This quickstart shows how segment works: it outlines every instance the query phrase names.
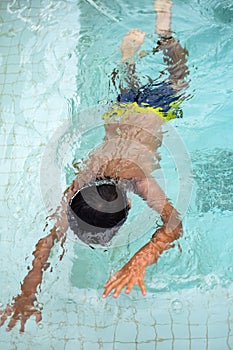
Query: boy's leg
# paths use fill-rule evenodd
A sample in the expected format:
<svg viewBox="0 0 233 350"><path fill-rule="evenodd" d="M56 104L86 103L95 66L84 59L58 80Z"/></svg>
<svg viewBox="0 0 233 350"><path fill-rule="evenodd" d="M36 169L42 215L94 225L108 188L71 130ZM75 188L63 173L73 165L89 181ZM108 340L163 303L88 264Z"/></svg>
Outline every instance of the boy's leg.
<svg viewBox="0 0 233 350"><path fill-rule="evenodd" d="M134 56L138 51L143 43L146 33L138 29L132 29L123 37L120 48L122 53L122 55L121 60L124 65L124 80L127 86L124 88L123 84L120 84L120 89L122 94L123 93L129 89L127 88L129 88L134 91L138 90L140 86L140 82L139 79L136 74L136 68L134 60Z"/></svg>
<svg viewBox="0 0 233 350"><path fill-rule="evenodd" d="M120 48L122 54L121 61L123 69L122 68L123 76L123 80L120 82L119 87L122 94L128 94L130 90L135 92L139 89L140 85L139 79L136 75L136 67L134 61L134 56L138 51L143 43L146 33L138 29L132 29L123 37ZM111 80L114 86L117 90L116 81L119 71L116 69L114 69L111 75Z"/></svg>
<svg viewBox="0 0 233 350"><path fill-rule="evenodd" d="M122 71L123 77L119 83L119 87L121 94L119 95L120 101L123 94L125 102L133 102L134 98L134 94L136 93L140 86L140 82L136 74L136 67L134 61L134 56L138 51L143 43L146 33L138 29L132 29L123 37L120 48L122 55L121 60L122 68L121 73ZM113 86L117 89L116 81L118 77L118 73L119 73L118 69L114 69L111 75L111 79Z"/></svg>
<svg viewBox="0 0 233 350"><path fill-rule="evenodd" d="M186 87L187 87L188 83L184 80L188 73L188 69L186 63L186 57L188 53L186 49L182 47L178 41L172 37L171 22L171 16L172 2L169 0L156 0L154 4L154 8L156 12L156 32L160 37L157 48L153 49L155 53L159 50L163 50L164 54L164 61L167 65L168 73L169 71L169 79L171 83L174 90L179 91Z"/></svg>
<svg viewBox="0 0 233 350"><path fill-rule="evenodd" d="M171 23L171 14L172 2L168 0L156 0L154 3L154 7L156 14L156 26L155 30L157 34L161 37L166 38L171 38L172 36Z"/></svg>

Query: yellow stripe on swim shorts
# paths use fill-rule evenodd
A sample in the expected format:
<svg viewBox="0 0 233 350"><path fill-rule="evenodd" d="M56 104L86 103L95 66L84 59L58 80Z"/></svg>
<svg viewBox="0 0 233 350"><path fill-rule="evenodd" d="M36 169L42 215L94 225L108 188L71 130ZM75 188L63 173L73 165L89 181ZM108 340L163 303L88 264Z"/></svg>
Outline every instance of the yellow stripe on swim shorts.
<svg viewBox="0 0 233 350"><path fill-rule="evenodd" d="M103 117L104 120L114 119L117 120L122 120L127 117L126 111L127 112L129 112L129 110L145 114L146 113L150 113L152 112L166 121L177 118L176 111L181 103L183 101L179 100L178 100L171 103L170 106L171 107L167 112L163 112L162 108L160 107L152 107L145 104L145 106L139 106L136 102L126 103L114 104L111 109L104 114Z"/></svg>

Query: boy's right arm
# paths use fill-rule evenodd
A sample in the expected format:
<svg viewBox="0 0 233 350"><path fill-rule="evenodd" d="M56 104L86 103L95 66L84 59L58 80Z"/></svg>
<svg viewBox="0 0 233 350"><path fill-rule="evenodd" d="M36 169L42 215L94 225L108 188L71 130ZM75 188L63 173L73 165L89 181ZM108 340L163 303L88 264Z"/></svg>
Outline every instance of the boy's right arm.
<svg viewBox="0 0 233 350"><path fill-rule="evenodd" d="M60 241L63 249L63 253L60 257L60 261L62 259L64 252L63 244L64 244L66 236L65 235L68 228L68 222L66 213L68 204L75 192L79 189L83 182L80 175L80 182L77 177L67 189L64 194L60 205L52 216L48 217L55 221L54 225L49 234L38 241L35 248L34 253L33 251L34 258L32 262L32 267L24 279L21 285L21 293L14 297L11 304L8 304L4 310L0 312L0 327L4 324L6 320L10 317L7 329L9 332L16 324L18 320L21 323L20 332L24 332L26 322L33 314L36 318L36 322L41 321L42 317L41 311L38 307L37 296L38 288L41 284L44 271L50 266L48 261L51 250L56 242Z"/></svg>

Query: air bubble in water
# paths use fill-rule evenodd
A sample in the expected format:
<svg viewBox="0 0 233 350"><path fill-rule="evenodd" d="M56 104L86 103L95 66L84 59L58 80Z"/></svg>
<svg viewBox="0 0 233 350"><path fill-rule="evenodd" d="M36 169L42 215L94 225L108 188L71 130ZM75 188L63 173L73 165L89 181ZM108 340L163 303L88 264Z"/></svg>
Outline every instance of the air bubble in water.
<svg viewBox="0 0 233 350"><path fill-rule="evenodd" d="M42 303L38 303L38 305L37 305L39 310L43 310L43 304Z"/></svg>
<svg viewBox="0 0 233 350"><path fill-rule="evenodd" d="M172 309L176 314L177 312L177 314L181 312L183 308L183 306L182 302L178 299L177 299L173 301L172 304Z"/></svg>

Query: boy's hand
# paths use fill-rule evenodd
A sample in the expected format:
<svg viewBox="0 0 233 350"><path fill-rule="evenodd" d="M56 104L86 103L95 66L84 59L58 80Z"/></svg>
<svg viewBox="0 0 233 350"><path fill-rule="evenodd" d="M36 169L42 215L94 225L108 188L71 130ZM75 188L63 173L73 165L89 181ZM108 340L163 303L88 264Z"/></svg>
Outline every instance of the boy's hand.
<svg viewBox="0 0 233 350"><path fill-rule="evenodd" d="M146 288L144 283L145 267L143 263L142 265L140 259L137 259L136 254L132 259L119 270L115 275L111 276L107 282L104 286L105 290L103 294L103 298L107 297L112 290L115 290L113 296L115 298L117 298L124 287L126 287L125 294L129 294L134 286L135 285L139 285L143 295L146 296Z"/></svg>
<svg viewBox="0 0 233 350"><path fill-rule="evenodd" d="M13 305L8 304L5 310L4 311L0 311L1 318L0 319L0 326L2 326L5 322L8 317L11 317L10 321L8 324L7 331L10 331L16 324L19 319L21 324L20 330L20 334L24 332L25 325L27 321L32 315L36 315L36 323L40 322L42 318L41 313L34 305L36 298L31 296L26 296L23 294L21 294L14 298L14 300Z"/></svg>

